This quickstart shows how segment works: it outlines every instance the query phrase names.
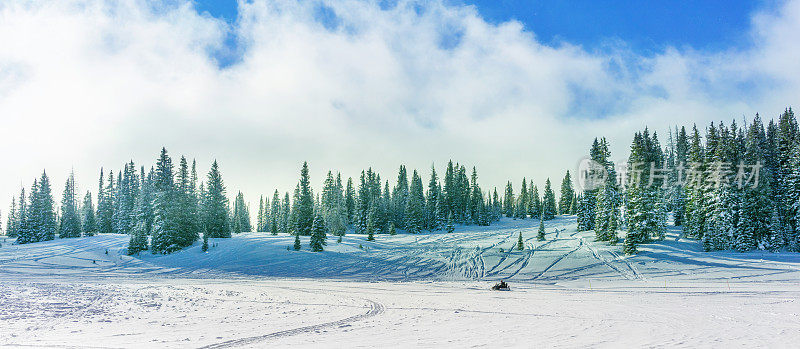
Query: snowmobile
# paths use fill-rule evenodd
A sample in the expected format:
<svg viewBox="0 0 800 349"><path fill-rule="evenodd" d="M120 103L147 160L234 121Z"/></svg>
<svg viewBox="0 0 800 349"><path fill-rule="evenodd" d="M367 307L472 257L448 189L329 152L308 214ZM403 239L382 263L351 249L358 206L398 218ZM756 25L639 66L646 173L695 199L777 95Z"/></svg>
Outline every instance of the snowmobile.
<svg viewBox="0 0 800 349"><path fill-rule="evenodd" d="M493 290L500 291L510 291L510 286L509 288L508 284L501 280L500 283L495 284L491 289Z"/></svg>

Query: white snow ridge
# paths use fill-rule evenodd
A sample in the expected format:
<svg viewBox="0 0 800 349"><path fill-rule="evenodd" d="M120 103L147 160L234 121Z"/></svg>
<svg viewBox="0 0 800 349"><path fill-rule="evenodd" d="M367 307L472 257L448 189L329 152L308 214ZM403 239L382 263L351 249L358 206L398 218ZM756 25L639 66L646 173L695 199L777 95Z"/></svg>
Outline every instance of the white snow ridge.
<svg viewBox="0 0 800 349"><path fill-rule="evenodd" d="M454 233L438 232L414 234L376 235L376 242L367 242L364 235L348 234L340 244L328 237L325 252L309 252L307 236L300 251L288 250L294 236L244 232L229 239L211 239L209 252L202 253L200 243L170 255L126 256L128 235L103 235L20 245L3 242L0 255L0 346L14 348L253 348L294 346L334 348L371 347L670 347L796 347L800 340L800 256L796 253L738 252L702 252L699 242L679 238L675 229L662 241L640 246L638 256L622 256L621 247L595 241L593 232L577 232L573 215L546 222L546 241L537 241L538 220L503 220L492 227L457 227ZM510 284L511 292L492 291L489 287L502 279ZM515 249L520 231L523 237L524 250Z"/></svg>

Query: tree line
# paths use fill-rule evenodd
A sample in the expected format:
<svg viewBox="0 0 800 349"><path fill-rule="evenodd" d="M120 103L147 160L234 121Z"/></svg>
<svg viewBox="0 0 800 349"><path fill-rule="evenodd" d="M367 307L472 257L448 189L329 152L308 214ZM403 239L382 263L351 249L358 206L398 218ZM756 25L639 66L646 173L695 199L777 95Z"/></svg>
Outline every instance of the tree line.
<svg viewBox="0 0 800 349"><path fill-rule="evenodd" d="M589 156L603 174L600 184L585 190L578 196L578 230L594 230L598 240L617 243L617 229L626 229L623 250L627 253L637 253L637 245L664 238L670 213L676 226L683 226L683 236L701 241L705 251L722 250L781 250L800 251L800 139L797 120L789 107L775 119L765 125L758 113L751 122L740 126L734 120L728 127L723 123L711 123L702 134L695 124L688 133L685 126L670 130L666 146L661 147L657 134L646 129L635 134L622 180L617 176L616 167L609 159L608 143L605 139L595 140Z"/></svg>
<svg viewBox="0 0 800 349"><path fill-rule="evenodd" d="M568 171L562 185L562 196L557 209L555 195L548 178L542 198L535 185L524 178L520 195L515 196L510 181L504 197L500 197L496 188L491 192L483 190L478 183L478 171L474 166L468 177L466 166L450 161L441 179L432 165L426 186L418 170L408 171L404 165L400 165L394 187L371 168L362 171L356 181L352 177L344 181L340 173L328 172L320 193L314 193L307 163L303 163L299 180L292 193L275 190L271 198L261 196L254 226L243 193L238 192L231 208L217 162L213 163L204 182L199 181L194 160L190 165L183 155L176 169L166 149L162 149L155 165L147 171L131 162L124 165L121 171L105 174L101 168L95 206L91 192L87 192L79 204L73 174L69 175L57 213L46 171L35 181L29 193L22 189L18 200L13 198L7 226L7 236L16 237L19 244L51 240L58 234L59 238L91 236L97 233L130 234L129 255L150 249L153 253L170 253L191 245L202 236L205 250L209 238L224 238L236 233L252 231L292 234L296 236L311 236L312 250L322 250L328 233L341 238L349 229L374 241L375 234L394 234L399 230L414 233L439 230L453 231L455 224L488 225L499 220L503 215L517 219L534 218L551 219L558 213L574 213L576 198Z"/></svg>

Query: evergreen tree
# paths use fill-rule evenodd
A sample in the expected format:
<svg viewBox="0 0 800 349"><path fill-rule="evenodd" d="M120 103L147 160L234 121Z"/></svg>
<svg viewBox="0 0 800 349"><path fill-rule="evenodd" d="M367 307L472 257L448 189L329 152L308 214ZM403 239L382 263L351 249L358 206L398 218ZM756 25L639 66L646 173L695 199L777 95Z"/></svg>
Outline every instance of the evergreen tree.
<svg viewBox="0 0 800 349"><path fill-rule="evenodd" d="M400 228L406 228L407 219L406 218L406 211L409 192L409 187L408 178L405 165L401 165L399 169L396 185L391 196L394 202L393 205L393 222L395 222L396 226Z"/></svg>
<svg viewBox="0 0 800 349"><path fill-rule="evenodd" d="M264 200L263 195L261 195L259 201L259 209L257 217L257 221L256 230L258 232L263 232L265 231L265 227L266 225L264 221L265 215L265 211Z"/></svg>
<svg viewBox="0 0 800 349"><path fill-rule="evenodd" d="M407 204L405 210L405 215L406 221L405 225L407 230L412 233L419 233L424 227L424 221L425 214L424 210L425 200L423 192L423 186L421 178L414 169L410 190L409 189Z"/></svg>
<svg viewBox="0 0 800 349"><path fill-rule="evenodd" d="M507 217L513 217L515 212L514 205L515 200L514 198L513 189L512 185L510 181L508 181L506 186L503 204L503 214Z"/></svg>
<svg viewBox="0 0 800 349"><path fill-rule="evenodd" d="M196 190L194 186L196 181L190 173L187 160L182 155L179 165L175 186L175 203L177 206L175 209L179 245L183 247L192 245L196 240L200 238L199 234L200 228L198 224L198 214L197 210L198 204Z"/></svg>
<svg viewBox="0 0 800 349"><path fill-rule="evenodd" d="M203 252L207 252L209 247L209 243L208 245L209 239L209 235L207 231L204 231L203 234L203 241L201 249Z"/></svg>
<svg viewBox="0 0 800 349"><path fill-rule="evenodd" d="M293 247L295 251L299 251L301 248L301 242L299 236L300 235L296 233L295 234L294 233L295 239Z"/></svg>
<svg viewBox="0 0 800 349"><path fill-rule="evenodd" d="M426 208L426 228L431 231L440 229L439 224L441 220L441 214L439 210L441 206L439 203L441 194L441 189L438 182L438 177L435 170L435 168L432 164L431 171L431 176L428 184Z"/></svg>
<svg viewBox="0 0 800 349"><path fill-rule="evenodd" d="M167 154L166 148L162 148L156 167L153 185L154 191L154 218L152 232L151 250L155 253L172 253L182 248L179 233L179 226L177 208L176 191L174 181L173 166L171 158Z"/></svg>
<svg viewBox="0 0 800 349"><path fill-rule="evenodd" d="M324 250L324 245L326 245L326 239L327 239L325 222L321 213L315 214L315 216L312 228L312 233L310 239L310 247L312 252L320 252Z"/></svg>
<svg viewBox="0 0 800 349"><path fill-rule="evenodd" d="M296 211L296 225L295 227L300 235L310 235L314 217L314 199L311 187L308 166L305 161L301 170L300 179L298 186L298 193Z"/></svg>
<svg viewBox="0 0 800 349"><path fill-rule="evenodd" d="M270 210L272 214L270 215L269 226L269 230L272 235L277 235L279 228L279 222L282 214L281 207L281 203L279 191L276 189L274 192Z"/></svg>
<svg viewBox="0 0 800 349"><path fill-rule="evenodd" d="M515 214L515 218L525 219L527 215L529 205L529 201L527 187L527 179L523 178L519 196L517 199L518 201L516 207Z"/></svg>
<svg viewBox="0 0 800 349"><path fill-rule="evenodd" d="M351 176L347 181L347 185L345 191L345 205L347 216L347 224L353 224L354 222L355 208L356 204L355 191L352 178Z"/></svg>
<svg viewBox="0 0 800 349"><path fill-rule="evenodd" d="M93 236L97 231L97 222L95 214L95 208L93 203L92 198L91 192L87 191L86 195L85 195L82 207L82 224L83 232L84 236Z"/></svg>
<svg viewBox="0 0 800 349"><path fill-rule="evenodd" d="M12 201L11 203L7 221L6 222L6 236L13 238L17 237L18 231L18 214L16 202L16 197L12 197Z"/></svg>
<svg viewBox="0 0 800 349"><path fill-rule="evenodd" d="M208 231L211 238L227 238L231 237L231 231L228 210L229 201L226 195L226 191L216 159L212 165L207 177L206 190L203 212L205 216L203 220L205 226Z"/></svg>
<svg viewBox="0 0 800 349"><path fill-rule="evenodd" d="M567 171L561 185L561 195L558 204L558 212L563 215L570 213L570 207L572 203L574 192L572 180L569 171Z"/></svg>
<svg viewBox="0 0 800 349"><path fill-rule="evenodd" d="M136 222L132 230L127 253L130 255L138 255L141 251L149 250L149 241L148 236L152 233L155 217L153 204L154 198L154 192L153 183L155 174L152 169L141 185L141 191L137 198L136 205Z"/></svg>
<svg viewBox="0 0 800 349"><path fill-rule="evenodd" d="M529 214L533 217L540 217L542 208L542 201L538 189L537 185L532 185L532 191L530 197Z"/></svg>
<svg viewBox="0 0 800 349"><path fill-rule="evenodd" d="M537 240L540 241L544 241L545 239L545 233L546 233L544 224L544 220L540 218L540 222L537 235Z"/></svg>
<svg viewBox="0 0 800 349"><path fill-rule="evenodd" d="M80 217L78 211L78 204L75 191L76 191L74 173L70 173L70 175L66 181L61 204L61 217L59 223L59 238L66 238L81 237L81 226Z"/></svg>
<svg viewBox="0 0 800 349"><path fill-rule="evenodd" d="M524 250L524 243L521 232L520 231L518 238L517 246L517 250Z"/></svg>
<svg viewBox="0 0 800 349"><path fill-rule="evenodd" d="M555 195L551 187L551 183L548 177L546 181L545 188L542 205L542 220L548 220L553 219L557 213L556 202Z"/></svg>
<svg viewBox="0 0 800 349"><path fill-rule="evenodd" d="M252 231L252 227L250 221L249 209L246 204L244 198L243 194L240 190L234 202L234 210L232 220L232 228L234 233L239 233Z"/></svg>

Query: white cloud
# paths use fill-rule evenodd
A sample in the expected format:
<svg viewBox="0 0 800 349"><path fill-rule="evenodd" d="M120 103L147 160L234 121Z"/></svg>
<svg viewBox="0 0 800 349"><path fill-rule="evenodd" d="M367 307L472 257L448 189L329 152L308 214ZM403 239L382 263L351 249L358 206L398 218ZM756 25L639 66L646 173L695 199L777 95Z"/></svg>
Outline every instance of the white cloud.
<svg viewBox="0 0 800 349"><path fill-rule="evenodd" d="M95 190L98 167L118 168L128 159L150 166L162 144L174 155L196 156L203 173L213 157L219 159L230 190L244 190L250 200L277 187L283 191L293 187L302 160L310 161L314 183L321 183L323 173L331 168L342 170L346 176L356 176L359 169L372 166L392 181L401 162L427 175L432 161L441 169L450 158L478 167L484 187L500 186L511 177L516 187L524 174L541 185L549 175L557 185L565 169L573 167L596 135L610 137L615 157L624 156L633 132L647 125L661 132L671 125L751 116L758 111L769 116L796 102L800 92L800 48L794 45L800 14L800 2L792 0L774 11L753 14L752 47L721 52L705 52L668 48L656 56L640 57L623 47L595 53L573 45L546 46L515 22L496 25L485 22L474 8L404 2L385 10L372 1L258 1L240 4L241 20L233 26L196 12L190 2L116 1L8 1L0 2L0 145L5 153L0 179L0 209L6 210L8 199L46 167L59 188L71 166L75 168L82 188ZM219 69L209 53L222 49L227 30L232 30L242 43L241 62ZM337 16L325 23L318 20L320 3Z"/></svg>

